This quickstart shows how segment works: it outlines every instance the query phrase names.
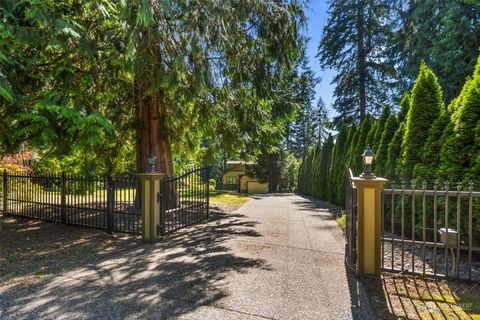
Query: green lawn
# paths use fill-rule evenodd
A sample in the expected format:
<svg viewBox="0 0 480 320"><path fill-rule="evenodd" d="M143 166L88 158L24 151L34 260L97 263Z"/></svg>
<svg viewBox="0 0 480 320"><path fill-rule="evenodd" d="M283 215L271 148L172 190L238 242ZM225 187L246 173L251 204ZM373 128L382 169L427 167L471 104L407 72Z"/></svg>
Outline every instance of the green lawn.
<svg viewBox="0 0 480 320"><path fill-rule="evenodd" d="M239 207L245 204L251 200L252 196L248 194L229 191L223 190L210 191L210 199L211 203L221 205L229 205Z"/></svg>

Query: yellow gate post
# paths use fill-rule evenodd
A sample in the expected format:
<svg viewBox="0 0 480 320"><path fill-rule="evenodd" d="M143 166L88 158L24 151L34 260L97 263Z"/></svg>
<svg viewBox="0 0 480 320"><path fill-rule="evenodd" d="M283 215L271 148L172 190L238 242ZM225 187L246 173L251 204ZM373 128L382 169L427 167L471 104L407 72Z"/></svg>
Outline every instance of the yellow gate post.
<svg viewBox="0 0 480 320"><path fill-rule="evenodd" d="M160 189L160 181L166 177L165 173L150 172L148 173L137 174L141 182L141 200L142 222L142 240L145 242L155 242L160 238L158 232L160 224L160 205L159 201Z"/></svg>
<svg viewBox="0 0 480 320"><path fill-rule="evenodd" d="M381 269L381 243L382 227L381 223L382 219L382 192L384 185L387 180L382 178L369 178L355 177L353 180L357 188L357 218L358 222L357 229L357 235L358 271L363 274L380 275Z"/></svg>

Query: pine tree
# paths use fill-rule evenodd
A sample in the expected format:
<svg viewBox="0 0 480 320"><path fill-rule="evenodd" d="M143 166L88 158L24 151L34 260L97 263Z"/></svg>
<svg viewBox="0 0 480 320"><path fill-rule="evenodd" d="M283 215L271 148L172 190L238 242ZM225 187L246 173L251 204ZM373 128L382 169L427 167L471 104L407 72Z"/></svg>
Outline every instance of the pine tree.
<svg viewBox="0 0 480 320"><path fill-rule="evenodd" d="M299 158L303 156L307 151L309 146L313 146L318 139L319 133L324 133L325 119L325 108L323 102L320 97L316 109L312 104L315 97L315 93L314 88L318 81L312 69L308 64L308 60L305 55L305 51L303 49L299 69L295 72L299 73L293 78L293 87L297 108L296 116L294 120L290 122L287 129L288 131L286 144L288 150L294 153Z"/></svg>
<svg viewBox="0 0 480 320"><path fill-rule="evenodd" d="M385 123L384 130L382 134L376 156L376 160L374 164L374 171L377 176L382 176L386 175L386 166L388 158L388 148L389 144L393 137L398 127L397 118L395 115L390 115Z"/></svg>
<svg viewBox="0 0 480 320"><path fill-rule="evenodd" d="M388 19L389 13L386 1L370 0L332 0L329 7L329 16L318 50L318 54L322 67L336 69L337 75L333 81L336 85L334 92L334 99L333 107L339 114L338 119L346 121L350 123L363 120L367 113L377 113L382 107L387 97L394 73L394 69L387 55L389 27Z"/></svg>
<svg viewBox="0 0 480 320"><path fill-rule="evenodd" d="M418 78L412 90L411 101L411 105L407 117L405 131L405 135L403 140L402 165L402 177L408 180L412 179L414 166L422 161L421 157L425 143L428 137L428 133L431 126L439 116L443 109L442 92L438 82L437 78L431 69L424 64L422 64Z"/></svg>

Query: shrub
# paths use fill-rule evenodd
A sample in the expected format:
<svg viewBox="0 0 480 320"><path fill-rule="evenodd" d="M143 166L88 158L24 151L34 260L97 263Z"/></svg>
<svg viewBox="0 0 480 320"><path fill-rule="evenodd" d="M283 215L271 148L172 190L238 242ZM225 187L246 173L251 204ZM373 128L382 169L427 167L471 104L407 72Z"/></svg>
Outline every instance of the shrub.
<svg viewBox="0 0 480 320"><path fill-rule="evenodd" d="M439 116L443 108L442 91L437 78L431 69L424 63L420 67L420 72L412 91L411 102L406 121L405 134L403 141L404 148L402 152L402 177L408 180L412 178L415 164L422 163L421 156L430 128Z"/></svg>
<svg viewBox="0 0 480 320"><path fill-rule="evenodd" d="M210 178L209 181L209 189L210 191L214 191L216 188L216 182L214 178Z"/></svg>

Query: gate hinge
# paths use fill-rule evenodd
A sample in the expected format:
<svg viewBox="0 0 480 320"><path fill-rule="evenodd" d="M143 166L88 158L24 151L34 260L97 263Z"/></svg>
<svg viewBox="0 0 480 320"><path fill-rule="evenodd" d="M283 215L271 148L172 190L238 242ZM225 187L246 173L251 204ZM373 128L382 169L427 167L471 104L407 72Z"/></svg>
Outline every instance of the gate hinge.
<svg viewBox="0 0 480 320"><path fill-rule="evenodd" d="M159 203L162 196L163 195L159 192L157 192L157 203Z"/></svg>

